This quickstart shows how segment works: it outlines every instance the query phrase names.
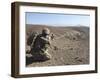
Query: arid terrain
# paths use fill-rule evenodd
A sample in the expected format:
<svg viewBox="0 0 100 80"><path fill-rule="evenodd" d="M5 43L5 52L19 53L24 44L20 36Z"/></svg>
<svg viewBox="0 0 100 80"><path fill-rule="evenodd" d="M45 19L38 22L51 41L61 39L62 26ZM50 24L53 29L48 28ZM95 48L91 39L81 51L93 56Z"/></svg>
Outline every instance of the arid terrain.
<svg viewBox="0 0 100 80"><path fill-rule="evenodd" d="M89 64L89 27L81 26L82 27L78 26L65 26L61 27L61 26L56 27L52 26L40 25L26 25L26 41L27 43L27 39L31 33L32 32L36 31L35 32L41 33L41 32L44 27L48 27L50 30L52 34L53 32L54 36L54 40L52 40L51 45L51 47L49 49L49 53L51 54L52 58L49 60L41 62L35 62L32 58L29 53L26 53L26 65L28 67L50 66L54 66L69 65L76 65ZM26 43L26 52L27 52L29 46Z"/></svg>

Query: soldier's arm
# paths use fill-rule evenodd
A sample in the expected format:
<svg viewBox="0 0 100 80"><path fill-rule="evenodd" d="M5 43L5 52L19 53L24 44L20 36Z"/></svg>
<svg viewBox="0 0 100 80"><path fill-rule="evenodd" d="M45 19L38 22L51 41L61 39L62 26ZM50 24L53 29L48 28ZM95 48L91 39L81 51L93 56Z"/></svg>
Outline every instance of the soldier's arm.
<svg viewBox="0 0 100 80"><path fill-rule="evenodd" d="M45 40L43 41L47 43L50 44L50 40L46 38L42 37L41 38L43 40Z"/></svg>

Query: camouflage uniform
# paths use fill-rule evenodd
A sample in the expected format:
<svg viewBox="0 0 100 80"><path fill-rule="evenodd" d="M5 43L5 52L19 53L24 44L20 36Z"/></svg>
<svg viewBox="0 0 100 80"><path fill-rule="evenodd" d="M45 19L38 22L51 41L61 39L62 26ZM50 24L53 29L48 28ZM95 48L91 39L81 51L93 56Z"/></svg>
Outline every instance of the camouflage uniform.
<svg viewBox="0 0 100 80"><path fill-rule="evenodd" d="M37 36L34 41L31 47L31 53L33 56L35 60L47 60L51 58L51 56L48 52L48 48L50 47L50 40L51 40L49 35L50 33L49 29L48 28L44 28L46 29L43 29L42 34L37 35Z"/></svg>

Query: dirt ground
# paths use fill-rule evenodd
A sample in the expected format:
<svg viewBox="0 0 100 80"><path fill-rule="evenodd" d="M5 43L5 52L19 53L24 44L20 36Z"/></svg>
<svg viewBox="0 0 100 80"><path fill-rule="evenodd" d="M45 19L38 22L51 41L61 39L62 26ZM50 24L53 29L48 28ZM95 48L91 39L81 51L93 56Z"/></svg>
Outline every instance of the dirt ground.
<svg viewBox="0 0 100 80"><path fill-rule="evenodd" d="M69 65L76 65L89 64L89 28L84 26L78 27L79 26L67 27L69 26L65 27L56 27L41 25L26 25L26 41L27 43L27 39L31 33L31 32L35 32L33 31L41 33L41 31L44 27L48 27L54 35L54 40L52 40L51 45L51 47L49 49L49 54L51 54L52 58L50 60L37 62L34 61L29 53L27 54L26 52L26 66L29 67L35 67L39 66L37 67L46 66L54 66ZM26 51L27 51L29 46L26 43Z"/></svg>

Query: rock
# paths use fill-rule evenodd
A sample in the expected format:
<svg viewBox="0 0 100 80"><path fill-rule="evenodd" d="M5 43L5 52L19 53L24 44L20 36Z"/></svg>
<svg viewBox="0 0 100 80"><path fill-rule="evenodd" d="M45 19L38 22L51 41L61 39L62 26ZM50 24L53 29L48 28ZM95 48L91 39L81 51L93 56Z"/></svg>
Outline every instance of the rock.
<svg viewBox="0 0 100 80"><path fill-rule="evenodd" d="M73 50L73 48L68 49L71 50Z"/></svg>
<svg viewBox="0 0 100 80"><path fill-rule="evenodd" d="M56 46L54 46L54 50L58 50L58 47Z"/></svg>
<svg viewBox="0 0 100 80"><path fill-rule="evenodd" d="M76 57L73 59L78 59L80 57Z"/></svg>

